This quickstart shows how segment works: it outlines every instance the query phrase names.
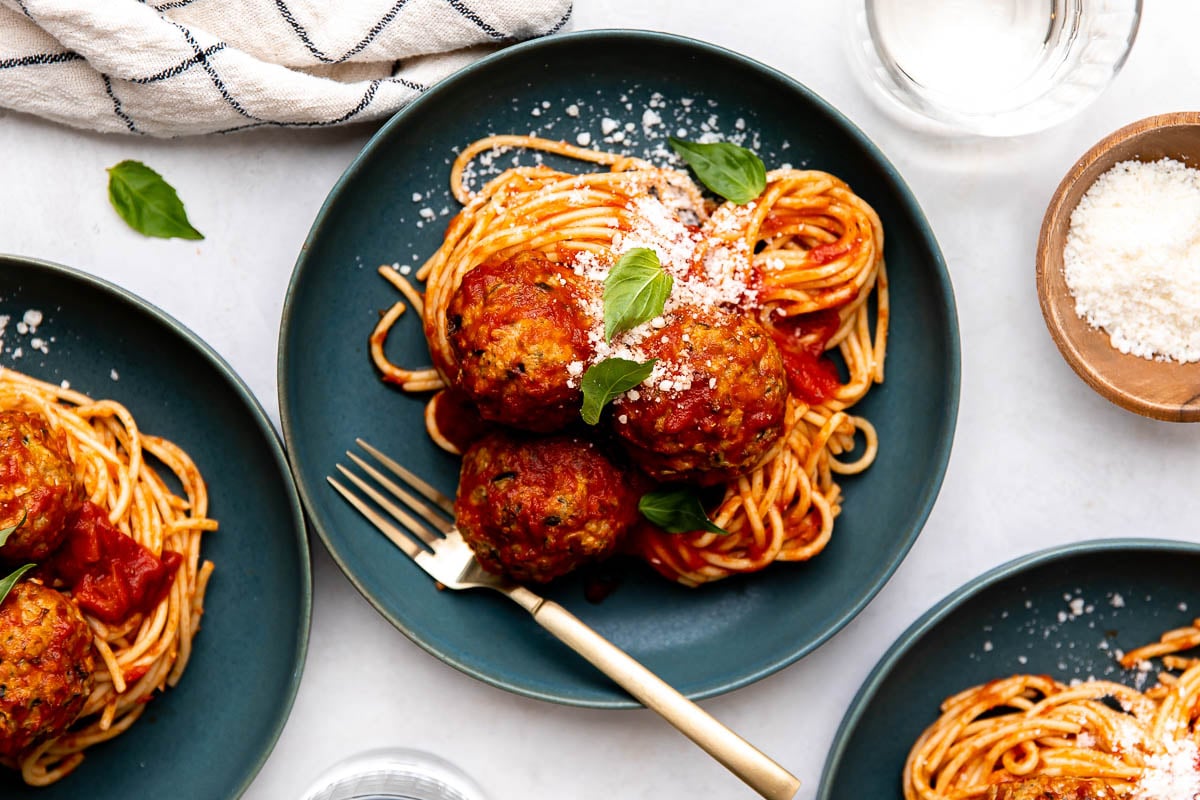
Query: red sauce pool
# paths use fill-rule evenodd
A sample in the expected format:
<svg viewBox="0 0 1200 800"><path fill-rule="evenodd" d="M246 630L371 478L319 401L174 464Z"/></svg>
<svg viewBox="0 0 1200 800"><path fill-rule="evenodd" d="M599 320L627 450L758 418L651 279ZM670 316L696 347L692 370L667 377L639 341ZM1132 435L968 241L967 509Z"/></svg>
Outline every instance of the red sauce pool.
<svg viewBox="0 0 1200 800"><path fill-rule="evenodd" d="M771 318L768 329L780 352L788 378L789 388L794 395L810 404L820 403L832 396L841 388L842 384L836 363L825 352L829 339L836 333L842 322L836 309L825 309L820 311L789 317Z"/></svg>
<svg viewBox="0 0 1200 800"><path fill-rule="evenodd" d="M165 550L160 558L110 524L104 510L89 501L80 510L67 526L63 544L42 568L51 579L65 583L77 605L105 623L120 624L135 612L148 613L160 602L170 588L182 559L179 553Z"/></svg>

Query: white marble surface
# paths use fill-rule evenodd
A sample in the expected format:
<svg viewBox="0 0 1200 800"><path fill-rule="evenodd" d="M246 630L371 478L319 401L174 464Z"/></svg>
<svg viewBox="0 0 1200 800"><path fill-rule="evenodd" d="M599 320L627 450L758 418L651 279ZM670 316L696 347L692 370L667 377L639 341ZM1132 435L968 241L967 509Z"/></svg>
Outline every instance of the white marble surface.
<svg viewBox="0 0 1200 800"><path fill-rule="evenodd" d="M1200 427L1152 422L1111 406L1082 383L1060 358L1043 325L1034 290L1033 251L1042 212L1063 172L1095 141L1118 126L1150 114L1197 107L1200 52L1192 34L1200 24L1200 7L1186 0L1148 1L1139 38L1125 70L1099 101L1068 124L1022 140L933 142L902 130L877 112L848 73L842 46L845 18L835 2L755 0L577 0L573 28L624 27L666 30L707 40L750 55L797 77L842 110L878 143L905 176L932 222L954 280L961 326L963 377L958 434L943 490L923 534L893 579L861 615L819 651L773 677L702 705L804 779L801 799L814 796L828 746L848 702L879 655L921 612L965 580L1019 554L1062 542L1127 534L1200 539ZM372 131L367 127L319 131L274 131L177 141L90 135L13 113L0 113L0 251L39 257L82 268L134 291L183 321L228 358L277 421L275 379L276 335L284 293L297 252L326 193ZM421 746L452 759L484 784L494 800L716 798L750 796L738 782L648 711L610 712L560 707L497 691L442 665L396 632L358 595L315 542L315 604L308 664L291 719L272 755L245 798L256 800L295 798L320 770L344 755L377 745ZM170 177L207 239L197 242L146 240L126 229L105 201L105 168L124 158L141 159Z"/></svg>

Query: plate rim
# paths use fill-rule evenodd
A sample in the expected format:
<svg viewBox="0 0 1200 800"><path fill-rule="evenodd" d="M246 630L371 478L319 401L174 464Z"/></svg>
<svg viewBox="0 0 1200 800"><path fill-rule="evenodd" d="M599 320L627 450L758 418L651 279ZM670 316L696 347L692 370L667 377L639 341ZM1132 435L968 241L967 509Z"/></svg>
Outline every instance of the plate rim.
<svg viewBox="0 0 1200 800"><path fill-rule="evenodd" d="M286 696L263 752L256 760L252 770L238 782L231 797L240 798L259 775L272 754L292 713L305 667L311 631L313 588L311 557L306 517L281 439L261 404L241 377L217 351L183 323L148 300L103 278L57 262L0 251L0 263L10 262L55 276L59 280L81 284L137 309L176 334L199 355L213 366L249 412L254 424L264 434L284 485L293 524L289 526L299 550L301 565L301 612L295 645L294 666L290 673Z"/></svg>
<svg viewBox="0 0 1200 800"><path fill-rule="evenodd" d="M1200 556L1200 542L1152 537L1121 537L1110 539L1090 539L1058 545L1024 554L996 566L968 580L939 600L912 623L889 645L854 695L835 733L823 766L818 790L814 800L831 800L831 781L840 768L849 740L884 681L888 678L898 662L910 653L920 640L948 616L977 595L1001 582L1034 568L1072 557L1111 551L1165 552L1178 551ZM901 790L897 774L897 791Z"/></svg>
<svg viewBox="0 0 1200 800"><path fill-rule="evenodd" d="M277 348L277 391L281 425L293 478L310 523L331 558L363 598L394 627L431 656L484 683L522 696L569 706L592 708L642 708L633 698L588 699L526 687L476 669L425 641L373 596L337 551L292 455L295 451L294 413L285 382L291 355L286 343L292 329L298 287L307 269L309 249L327 225L332 206L391 134L392 130L472 77L496 63L537 49L565 47L581 39L611 39L695 49L707 56L736 62L783 84L804 97L830 119L872 159L898 197L917 219L916 234L933 257L929 266L938 286L937 305L946 312L949 334L945 343L948 367L943 380L950 400L940 411L940 417L947 421L945 434L932 454L937 465L914 507L914 524L894 559L871 586L808 643L760 669L686 695L693 700L708 699L744 687L781 670L816 650L848 625L878 595L908 555L927 522L944 482L957 428L961 391L961 336L951 275L927 215L907 182L878 146L848 117L804 83L774 67L730 49L687 36L643 29L598 28L557 34L522 42L499 50L441 79L421 96L396 112L370 137L329 190L298 253L283 304Z"/></svg>

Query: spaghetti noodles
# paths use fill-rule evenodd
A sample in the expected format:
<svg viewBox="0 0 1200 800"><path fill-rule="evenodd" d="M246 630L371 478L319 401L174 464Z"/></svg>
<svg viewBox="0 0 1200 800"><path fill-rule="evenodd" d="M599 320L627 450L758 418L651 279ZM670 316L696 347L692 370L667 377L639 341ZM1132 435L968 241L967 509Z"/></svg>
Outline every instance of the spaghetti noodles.
<svg viewBox="0 0 1200 800"><path fill-rule="evenodd" d="M921 735L908 756L902 779L905 800L971 800L988 797L989 789L1005 782L1045 779L1050 776L1100 780L1118 796L1132 800L1169 800L1194 797L1200 789L1197 743L1200 739L1200 659L1176 655L1200 645L1200 618L1190 627L1167 632L1160 641L1131 651L1119 659L1123 667L1149 669L1149 658L1163 657L1157 685L1144 692L1118 683L1094 680L1067 686L1047 676L1016 675L968 689L943 701L941 716Z"/></svg>
<svg viewBox="0 0 1200 800"><path fill-rule="evenodd" d="M118 624L108 624L84 612L92 634L97 667L95 685L74 725L63 735L44 741L24 754L18 765L25 783L42 787L63 778L79 765L87 748L122 734L139 718L156 691L176 685L188 663L195 634L199 629L206 586L214 565L199 560L202 533L217 529L217 522L207 517L208 500L204 480L187 454L172 442L142 433L127 408L111 400L95 401L80 393L49 384L8 369L0 368L0 408L41 412L54 429L63 431L75 470L89 500L104 510L113 526L158 557L167 549L183 556L167 595L148 613L135 613ZM176 494L148 462L148 456L158 460L181 485L181 494Z"/></svg>
<svg viewBox="0 0 1200 800"><path fill-rule="evenodd" d="M876 213L841 180L824 172L786 169L769 172L764 193L748 205L711 204L685 173L638 159L528 136L491 136L472 143L459 154L450 173L451 190L464 207L451 221L440 249L415 273L426 285L423 293L390 266L379 270L405 297L382 315L370 338L370 353L384 379L412 392L436 391L425 414L429 434L442 448L459 452L439 410L457 363L449 341L447 309L465 274L479 265L533 250L596 281L629 246L653 246L679 287L689 286L690 297L757 317L777 340L792 343L788 378L799 378L787 400L783 435L754 469L725 483L723 498L710 517L731 535L640 531L632 543L641 556L669 577L691 586L764 567L777 560L807 560L827 545L843 499L836 477L860 472L872 464L878 448L874 427L850 409L882 379L889 311L882 228ZM510 168L473 193L465 181L469 164L481 154L512 148L532 149L609 169L573 175L542 165ZM383 351L388 334L410 304L422 317L434 367L410 370L391 363ZM823 353L839 352L847 378L829 380ZM859 456L846 461L858 438L863 442Z"/></svg>

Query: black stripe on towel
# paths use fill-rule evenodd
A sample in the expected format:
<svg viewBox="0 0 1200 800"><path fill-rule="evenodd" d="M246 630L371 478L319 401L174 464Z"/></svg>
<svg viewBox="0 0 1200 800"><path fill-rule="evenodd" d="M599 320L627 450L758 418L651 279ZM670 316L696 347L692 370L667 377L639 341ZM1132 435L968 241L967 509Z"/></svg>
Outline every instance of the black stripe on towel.
<svg viewBox="0 0 1200 800"><path fill-rule="evenodd" d="M173 2L168 2L158 6L151 6L160 12L182 8L188 6L197 1L198 0L173 0Z"/></svg>
<svg viewBox="0 0 1200 800"><path fill-rule="evenodd" d="M240 115L252 120L259 121L262 120L246 111L230 93L219 74L188 29L179 23L171 22L174 26L180 30L188 43L193 49L195 57L209 75L210 79L228 105Z"/></svg>
<svg viewBox="0 0 1200 800"><path fill-rule="evenodd" d="M146 77L129 79L129 83L142 84L150 84L173 77L182 73L216 53L226 48L228 43L220 42L205 49L182 62L151 76Z"/></svg>
<svg viewBox="0 0 1200 800"><path fill-rule="evenodd" d="M497 30L481 18L475 11L460 0L447 0L447 3L461 15L473 23L487 34L492 40L503 40L509 37Z"/></svg>
<svg viewBox="0 0 1200 800"><path fill-rule="evenodd" d="M295 127L299 128L308 127L323 127L335 125L348 121L366 109L372 101L383 79L374 79L370 84L366 92L358 104L352 109L341 116L331 120L296 122L278 122L264 121L217 131L219 133L231 133L268 126L283 127Z"/></svg>
<svg viewBox="0 0 1200 800"><path fill-rule="evenodd" d="M25 66L46 65L82 60L82 56L74 51L55 53L46 53L0 60L0 69L6 69Z"/></svg>
<svg viewBox="0 0 1200 800"><path fill-rule="evenodd" d="M107 74L101 74L104 84L106 92L113 103L113 110L116 116L123 121L131 133L142 133L136 126L130 116L124 111L120 102L113 90L110 78Z"/></svg>
<svg viewBox="0 0 1200 800"><path fill-rule="evenodd" d="M377 22L370 28L364 38L348 51L339 57L332 57L325 53L314 44L308 32L297 20L285 0L274 0L282 18L286 21L309 52L316 58L324 63L339 63L348 60L371 44L378 36L393 20L408 2L408 0L400 0Z"/></svg>
<svg viewBox="0 0 1200 800"><path fill-rule="evenodd" d="M547 31L545 35L552 35L558 33L568 22L572 16L573 8L573 4L571 4L564 15L560 19L551 29Z"/></svg>

